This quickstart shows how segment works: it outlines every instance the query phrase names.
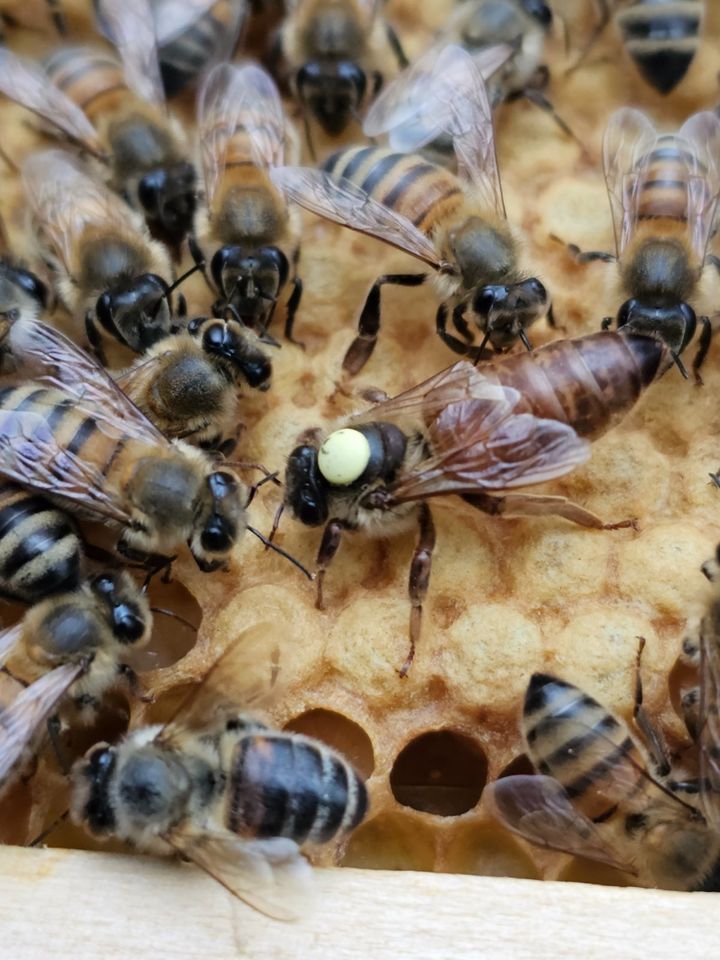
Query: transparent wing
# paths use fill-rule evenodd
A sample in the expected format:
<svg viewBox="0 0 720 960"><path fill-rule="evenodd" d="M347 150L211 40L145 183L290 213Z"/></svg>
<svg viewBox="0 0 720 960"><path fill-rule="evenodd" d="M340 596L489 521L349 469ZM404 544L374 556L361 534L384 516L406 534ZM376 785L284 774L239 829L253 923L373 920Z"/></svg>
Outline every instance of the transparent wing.
<svg viewBox="0 0 720 960"><path fill-rule="evenodd" d="M264 167L277 166L283 164L286 135L286 121L278 91L270 75L255 63L242 65L220 64L210 72L202 86L198 102L198 123L207 198L212 200L225 167L230 148L236 160L237 139L231 140L242 130L248 138L248 155L256 163Z"/></svg>
<svg viewBox="0 0 720 960"><path fill-rule="evenodd" d="M611 116L605 131L603 142L603 166L611 209L617 255L621 254L633 235L637 222L636 199L639 161L650 153L658 135L653 125L642 112L629 108L624 108L617 111Z"/></svg>
<svg viewBox="0 0 720 960"><path fill-rule="evenodd" d="M0 792L8 783L9 779L26 757L42 726L52 714L60 700L83 671L82 664L65 664L46 674L19 693L11 705L0 712Z"/></svg>
<svg viewBox="0 0 720 960"><path fill-rule="evenodd" d="M704 618L700 638L700 739L699 743L700 779L700 795L703 812L712 828L716 831L720 830L720 639L711 625L716 625L718 621L717 611L713 611L714 615Z"/></svg>
<svg viewBox="0 0 720 960"><path fill-rule="evenodd" d="M9 657L20 640L23 632L23 623L21 621L16 624L0 631L0 668L6 663Z"/></svg>
<svg viewBox="0 0 720 960"><path fill-rule="evenodd" d="M312 870L294 842L283 838L274 838L266 840L243 840L225 830L200 834L184 835L177 833L164 838L182 855L192 860L236 896L266 915L281 920L297 920L308 912L312 879Z"/></svg>
<svg viewBox="0 0 720 960"><path fill-rule="evenodd" d="M83 111L53 84L43 69L31 60L17 56L3 45L0 49L0 92L6 96L50 123L78 142L91 153L101 157L104 152L95 130Z"/></svg>
<svg viewBox="0 0 720 960"><path fill-rule="evenodd" d="M23 164L22 173L23 186L35 219L57 256L69 270L74 242L89 224L104 225L110 223L126 224L133 217L126 204L114 193L93 178L81 162L65 151L54 149L32 154Z"/></svg>
<svg viewBox="0 0 720 960"><path fill-rule="evenodd" d="M378 202L345 178L334 179L324 172L311 168L285 166L271 170L271 179L290 199L312 212L349 228L372 236L404 251L438 269L444 268L430 239L417 229L411 221Z"/></svg>
<svg viewBox="0 0 720 960"><path fill-rule="evenodd" d="M29 320L16 323L10 332L10 343L13 355L29 378L36 380L47 386L58 389L73 399L83 413L92 417L107 434L121 438L130 437L156 446L167 447L170 443L146 416L132 403L106 371L58 330L40 321Z"/></svg>
<svg viewBox="0 0 720 960"><path fill-rule="evenodd" d="M512 832L538 846L556 850L597 861L627 872L636 873L633 863L612 847L600 829L574 807L567 793L560 783L553 778L539 775L505 777L488 785L483 792L483 804L490 814Z"/></svg>
<svg viewBox="0 0 720 960"><path fill-rule="evenodd" d="M123 504L109 492L103 474L91 464L80 459L58 443L49 427L45 416L29 411L0 410L0 475L27 488L79 506L85 512L95 514L102 519L125 525L131 519ZM53 411L49 407L47 416Z"/></svg>
<svg viewBox="0 0 720 960"><path fill-rule="evenodd" d="M98 23L103 33L117 48L123 63L125 80L129 87L142 98L157 105L163 105L165 101L157 54L154 16L148 0L95 0Z"/></svg>
<svg viewBox="0 0 720 960"><path fill-rule="evenodd" d="M687 143L690 148L686 156L689 170L687 224L691 242L700 263L704 261L708 241L714 230L718 197L720 193L720 118L714 113L706 111L693 115L680 129L676 138L681 142Z"/></svg>

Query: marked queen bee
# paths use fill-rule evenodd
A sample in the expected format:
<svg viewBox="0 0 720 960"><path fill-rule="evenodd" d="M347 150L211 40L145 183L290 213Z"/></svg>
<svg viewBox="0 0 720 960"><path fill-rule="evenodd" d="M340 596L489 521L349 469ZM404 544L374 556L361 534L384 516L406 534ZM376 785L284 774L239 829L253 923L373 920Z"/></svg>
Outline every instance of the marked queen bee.
<svg viewBox="0 0 720 960"><path fill-rule="evenodd" d="M99 0L97 5L102 25L117 49L123 62L104 49L91 47L61 47L41 66L6 49L0 50L0 91L54 126L92 156L106 162L110 185L138 211L162 240L179 247L192 222L195 205L196 177L187 140L179 124L167 114L157 60L152 14L146 0Z"/></svg>
<svg viewBox="0 0 720 960"><path fill-rule="evenodd" d="M718 762L717 720L720 689L718 651L705 644L706 668L703 676L704 720L700 746L700 779L680 781L671 778L671 767L661 752L655 758L656 773L650 772L645 750L635 741L626 723L576 686L552 676L536 673L530 680L524 704L522 723L528 753L539 775L505 777L487 786L482 797L485 807L505 827L534 844L600 862L634 876L643 885L678 890L717 889L717 873L720 862L720 766ZM643 732L654 733L641 711L642 689L638 678L635 716Z"/></svg>
<svg viewBox="0 0 720 960"><path fill-rule="evenodd" d="M686 373L679 357L696 332L697 318L692 303L696 300L705 263L720 266L718 258L706 255L708 240L713 232L720 185L720 118L709 112L697 113L686 121L676 134L659 134L643 113L626 107L613 114L604 133L603 162L614 228L616 255L597 251L582 252L572 244L569 249L580 264L596 260L617 261L620 287L625 299L616 313L617 326L637 333L657 333L666 341L681 372ZM703 328L697 352L692 364L696 379L700 381L699 369L708 351L712 329L708 317L700 317ZM606 318L602 326L609 326L613 318Z"/></svg>
<svg viewBox="0 0 720 960"><path fill-rule="evenodd" d="M550 299L541 281L525 275L518 262L517 242L506 216L495 152L491 110L483 78L472 58L461 47L449 46L439 56L433 82L432 110L438 111L439 124L452 135L460 172L459 177L419 156L376 147L350 147L329 157L321 170L288 166L271 171L273 179L296 203L323 217L381 240L408 253L434 268L437 288L443 299L436 316L437 335L455 352L477 358L484 357L486 344L501 352L520 339L529 347L525 329L545 314L552 323ZM344 356L343 371L352 376L362 368L374 350L380 326L380 290L385 283L415 286L424 281L425 274L383 275L373 284L360 314L358 334ZM484 335L480 347L475 347L466 314ZM446 330L449 313L462 340Z"/></svg>
<svg viewBox="0 0 720 960"><path fill-rule="evenodd" d="M428 500L454 494L489 515L558 515L583 526L607 529L631 525L632 520L608 525L592 513L562 497L513 492L517 489L561 477L590 457L588 438L595 438L617 423L634 405L644 388L664 373L671 360L662 342L646 337L601 333L578 339L552 343L532 353L516 355L478 368L463 360L421 384L354 417L327 435L297 446L288 457L285 485L285 504L297 520L308 526L325 526L317 558L318 607L323 605L323 578L345 532L359 530L370 536L388 536L419 524L419 537L410 568L410 650L400 675L408 673L420 633L422 606L429 584L435 529Z"/></svg>
<svg viewBox="0 0 720 960"><path fill-rule="evenodd" d="M136 729L117 745L97 744L73 767L71 817L98 838L119 838L142 850L158 854L177 854L196 863L235 895L270 916L288 920L300 916L311 878L309 865L300 852L301 843L324 844L340 840L364 818L369 803L364 782L341 755L317 740L267 727L250 712L267 702L272 680L257 676L259 669L269 665L267 652L280 628L268 623L251 628L221 657L167 725ZM261 648L253 659L248 656L248 641L254 635Z"/></svg>

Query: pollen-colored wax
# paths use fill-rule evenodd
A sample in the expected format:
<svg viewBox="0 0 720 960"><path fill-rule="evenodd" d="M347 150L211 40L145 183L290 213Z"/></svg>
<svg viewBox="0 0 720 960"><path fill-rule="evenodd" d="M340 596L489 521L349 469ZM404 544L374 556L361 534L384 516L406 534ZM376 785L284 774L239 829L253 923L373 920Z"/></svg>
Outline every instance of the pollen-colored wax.
<svg viewBox="0 0 720 960"><path fill-rule="evenodd" d="M370 449L368 441L362 432L352 429L346 428L335 431L325 440L318 453L318 466L322 475L329 483L337 485L349 485L359 478L367 466L370 458Z"/></svg>

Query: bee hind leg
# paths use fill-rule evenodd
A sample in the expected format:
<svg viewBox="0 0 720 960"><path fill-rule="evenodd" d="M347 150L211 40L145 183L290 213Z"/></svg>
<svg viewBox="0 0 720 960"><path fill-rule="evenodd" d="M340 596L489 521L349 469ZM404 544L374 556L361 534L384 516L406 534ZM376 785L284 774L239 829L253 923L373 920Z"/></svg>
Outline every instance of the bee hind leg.
<svg viewBox="0 0 720 960"><path fill-rule="evenodd" d="M501 496L479 493L462 495L462 499L474 507L490 515L522 517L531 516L559 516L581 526L598 529L612 530L630 527L637 530L637 521L633 518L614 523L606 523L598 516L564 497L557 496L509 493Z"/></svg>
<svg viewBox="0 0 720 960"><path fill-rule="evenodd" d="M419 535L411 563L408 589L411 605L409 632L410 645L406 659L399 671L400 678L406 677L414 660L415 652L421 629L423 605L428 589L432 564L432 556L436 540L435 526L430 509L427 504L421 503L419 510Z"/></svg>

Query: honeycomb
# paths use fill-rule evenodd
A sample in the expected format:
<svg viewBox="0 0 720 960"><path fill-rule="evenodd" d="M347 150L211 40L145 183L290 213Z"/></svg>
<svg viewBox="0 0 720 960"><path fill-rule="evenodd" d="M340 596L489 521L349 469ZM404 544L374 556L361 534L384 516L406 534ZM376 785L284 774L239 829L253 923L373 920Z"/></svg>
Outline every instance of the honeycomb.
<svg viewBox="0 0 720 960"><path fill-rule="evenodd" d="M405 680L397 677L407 646L407 574L415 533L383 541L348 535L326 578L326 611L315 610L313 585L247 535L226 574L202 575L188 557L179 559L172 585L154 584L151 599L200 625L197 632L160 616L149 648L136 663L156 701L151 705L114 699L91 729L71 731L75 754L97 739L119 736L126 727L165 718L224 648L254 624L273 623L284 633L281 667L285 694L272 710L277 724L318 736L346 753L368 781L371 815L333 860L352 866L629 883L609 869L534 849L491 823L479 805L484 784L504 773L529 771L517 723L524 690L532 671L551 671L573 682L627 719L631 716L638 635L647 639L643 662L646 705L678 755L689 745L678 711L680 688L692 679L678 661L681 643L709 595L699 568L720 539L720 494L707 478L719 465L720 344L715 342L704 367L704 388L682 380L675 369L652 387L623 424L595 444L589 464L540 490L565 495L609 520L637 517L638 530L585 530L558 519L490 519L451 497L433 505L438 539L416 663ZM610 112L628 103L646 111L658 126L674 129L692 112L713 106L718 98L716 79L720 5L708 3L705 40L685 80L669 98L661 98L639 78L610 28L583 67L569 76L559 24L549 48L554 106L585 145L585 152L537 108L520 100L497 111L498 152L510 221L524 234L526 262L553 293L557 321L568 336L590 333L617 308L613 265L576 266L551 234L587 249L612 249L611 221L599 157L602 133ZM339 390L339 367L367 289L379 273L415 270L417 263L377 242L306 215L300 271L306 288L295 329L306 350L285 343L275 354L272 391L242 398L241 458L280 470L298 434L364 407L358 391L371 385L392 395L431 375L454 360L434 334L435 296L429 287L385 289L382 327L377 350L355 383ZM52 754L41 756L35 777L14 787L0 831L0 839L23 844L65 807L65 784ZM411 56L421 51L453 4L448 0L390 0L386 8ZM20 109L1 103L2 146L16 162L44 142ZM0 200L15 250L29 256L30 245L16 176L0 181ZM312 567L320 536L285 517L276 541ZM267 532L282 493L268 483L252 505L253 524ZM43 34L18 28L12 32L13 48L38 55L53 44ZM88 4L77 0L66 5L74 36L90 35ZM47 838L52 845L92 847L81 831L63 824ZM712 316L720 299L720 283L710 274L700 309ZM206 309L211 298L201 282L187 284L191 311ZM536 345L560 335L541 323L531 330ZM191 123L192 97L177 106ZM319 137L319 156L332 146ZM6 623L20 611L7 609Z"/></svg>

